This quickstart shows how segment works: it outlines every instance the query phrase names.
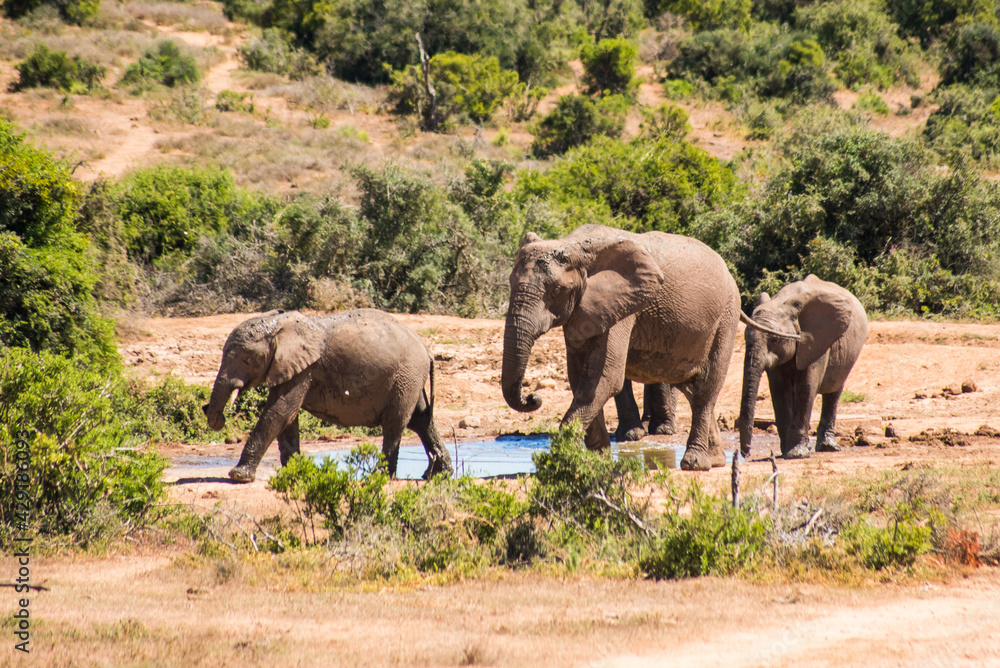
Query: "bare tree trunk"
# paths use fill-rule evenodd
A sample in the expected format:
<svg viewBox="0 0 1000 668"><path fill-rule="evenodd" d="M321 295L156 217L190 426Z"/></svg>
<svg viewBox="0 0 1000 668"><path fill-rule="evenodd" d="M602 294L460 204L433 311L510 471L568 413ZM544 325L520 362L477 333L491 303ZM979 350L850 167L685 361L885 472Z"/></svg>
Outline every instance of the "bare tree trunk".
<svg viewBox="0 0 1000 668"><path fill-rule="evenodd" d="M430 75L430 59L425 50L419 33L416 33L416 40L418 44L421 66L423 74L425 90L429 100L429 107L426 113L424 114L427 125L427 130L435 132L438 130L437 109L437 94L432 82Z"/></svg>

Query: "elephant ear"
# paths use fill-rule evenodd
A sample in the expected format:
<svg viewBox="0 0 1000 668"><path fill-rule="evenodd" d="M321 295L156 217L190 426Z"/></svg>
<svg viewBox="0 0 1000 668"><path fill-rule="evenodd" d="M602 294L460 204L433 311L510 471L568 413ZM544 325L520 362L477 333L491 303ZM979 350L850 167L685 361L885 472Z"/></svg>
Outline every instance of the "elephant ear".
<svg viewBox="0 0 1000 668"><path fill-rule="evenodd" d="M607 332L614 324L648 306L662 286L664 276L653 256L642 245L633 240L620 237L608 240L596 248L592 247L583 256L581 269L586 273L585 285L578 304L565 328L569 340L585 340Z"/></svg>
<svg viewBox="0 0 1000 668"><path fill-rule="evenodd" d="M520 243L520 248L528 244L537 242L543 240L538 235L530 231L526 231Z"/></svg>
<svg viewBox="0 0 1000 668"><path fill-rule="evenodd" d="M852 319L852 313L850 301L846 296L828 291L816 291L802 296L806 299L799 314L800 338L796 351L796 368L803 371L820 357L847 331Z"/></svg>
<svg viewBox="0 0 1000 668"><path fill-rule="evenodd" d="M267 373L267 385L272 387L285 383L317 361L324 348L326 330L314 321L294 311L283 318L272 337L272 346L273 352L272 361Z"/></svg>

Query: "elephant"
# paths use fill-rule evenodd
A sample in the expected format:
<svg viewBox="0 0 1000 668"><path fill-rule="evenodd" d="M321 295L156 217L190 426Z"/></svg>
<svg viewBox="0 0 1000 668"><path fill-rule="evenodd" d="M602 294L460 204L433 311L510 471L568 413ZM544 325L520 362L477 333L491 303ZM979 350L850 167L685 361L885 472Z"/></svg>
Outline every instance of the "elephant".
<svg viewBox="0 0 1000 668"><path fill-rule="evenodd" d="M433 421L434 389L434 366L430 351L417 334L390 315L373 309L362 309L329 315L306 316L297 311L272 311L240 323L227 338L220 367L208 404L202 407L211 429L220 431L225 425L224 409L234 390L244 391L265 382L269 388L268 398L230 477L237 482L253 482L258 465L271 442L277 437L282 467L299 451L298 411L302 408L320 419L342 426L382 426L383 448L390 476L395 477L400 439L407 426L420 437L430 462L423 478L452 473L451 461ZM429 379L430 393L424 389Z"/></svg>
<svg viewBox="0 0 1000 668"><path fill-rule="evenodd" d="M771 298L763 292L752 314L752 321L785 334L778 336L749 328L745 332L746 345L740 414L738 425L742 455L749 456L758 389L762 372L767 372L782 456L789 459L805 458L810 455L808 432L812 410L817 393L822 395L822 406L815 447L816 451L829 452L842 450L834 435L838 404L846 380L859 356L865 341L868 325L866 312L856 297L844 288L810 274L803 280L785 285Z"/></svg>
<svg viewBox="0 0 1000 668"><path fill-rule="evenodd" d="M643 412L640 416L630 380L625 379L622 390L614 397L619 421L615 434L616 440L620 442L641 440L646 434L672 435L676 433L676 390L670 385L659 383L644 385L644 399Z"/></svg>
<svg viewBox="0 0 1000 668"><path fill-rule="evenodd" d="M692 407L692 424L681 466L685 470L705 470L726 464L714 409L729 366L741 313L738 288L722 258L708 246L692 238L658 232L634 233L597 225L583 225L562 239L545 241L529 231L522 240L510 277L510 296L504 334L501 387L507 405L520 412L536 411L542 404L537 394L522 395L522 384L531 350L537 338L554 327L562 327L567 353L567 374L574 398L561 423L577 421L586 429L585 444L592 451L611 447L603 416L603 404L622 390L626 379L646 383L667 383L680 389Z"/></svg>

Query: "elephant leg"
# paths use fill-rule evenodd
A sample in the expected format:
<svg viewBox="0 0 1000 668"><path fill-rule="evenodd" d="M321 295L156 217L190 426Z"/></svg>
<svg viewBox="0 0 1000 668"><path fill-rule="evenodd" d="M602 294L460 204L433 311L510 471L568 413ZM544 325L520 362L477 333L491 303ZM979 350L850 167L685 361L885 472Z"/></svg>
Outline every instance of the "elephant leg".
<svg viewBox="0 0 1000 668"><path fill-rule="evenodd" d="M239 482L252 482L255 478L256 470L269 445L296 420L308 388L308 383L303 379L294 379L271 389L261 414L244 447L237 465L229 473L230 478Z"/></svg>
<svg viewBox="0 0 1000 668"><path fill-rule="evenodd" d="M278 434L278 441L281 466L285 466L292 455L300 453L300 448L298 414L283 431Z"/></svg>
<svg viewBox="0 0 1000 668"><path fill-rule="evenodd" d="M791 389L790 414L790 421L786 433L786 440L782 445L782 456L787 459L799 459L809 457L812 451L809 441L809 428L812 410L819 383L818 373L811 367L796 374Z"/></svg>
<svg viewBox="0 0 1000 668"><path fill-rule="evenodd" d="M648 434L670 435L676 433L676 412L677 390L672 386L666 383L645 384L644 393L644 407L642 420L644 424L648 424L647 428Z"/></svg>
<svg viewBox="0 0 1000 668"><path fill-rule="evenodd" d="M790 435L790 431L793 419L793 399L796 383L795 372L782 367L767 372L772 405L775 417L775 422L779 437L780 450L782 455L791 449L796 443L794 437Z"/></svg>
<svg viewBox="0 0 1000 668"><path fill-rule="evenodd" d="M453 472L453 466L448 452L436 428L433 418L433 413L425 392L421 391L415 410L407 426L419 436L424 447L428 458L428 466L423 475L423 479L428 480L439 474L445 474L450 476Z"/></svg>
<svg viewBox="0 0 1000 668"><path fill-rule="evenodd" d="M726 460L715 414L715 405L724 383L734 344L735 328L719 327L703 371L698 377L679 386L689 402L692 412L692 424L681 466L683 470L705 471L713 467L725 466Z"/></svg>
<svg viewBox="0 0 1000 668"><path fill-rule="evenodd" d="M844 448L838 443L835 432L838 405L842 390L833 392L822 395L822 404L820 422L817 430L816 447L816 452L839 452Z"/></svg>
<svg viewBox="0 0 1000 668"><path fill-rule="evenodd" d="M640 440L646 433L642 423L633 392L632 381L625 379L622 390L614 396L615 403L619 421L615 434L616 440L620 442Z"/></svg>
<svg viewBox="0 0 1000 668"><path fill-rule="evenodd" d="M567 341L567 371L574 398L562 421L563 426L577 419L587 432L586 447L592 450L610 449L610 438L604 426L603 408L607 401L621 391L625 379L624 374L630 336L634 318L629 318L615 324L608 332L585 342L585 347L577 349ZM600 413L599 426L590 427Z"/></svg>

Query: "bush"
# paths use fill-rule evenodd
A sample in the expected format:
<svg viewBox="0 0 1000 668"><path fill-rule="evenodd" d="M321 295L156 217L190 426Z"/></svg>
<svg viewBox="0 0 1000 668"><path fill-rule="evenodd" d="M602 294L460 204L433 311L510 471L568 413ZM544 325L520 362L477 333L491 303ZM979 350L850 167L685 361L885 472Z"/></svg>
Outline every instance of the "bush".
<svg viewBox="0 0 1000 668"><path fill-rule="evenodd" d="M998 77L1000 77L1000 27L994 24L977 23L961 27L949 40L946 45L940 69L941 73L941 86L947 86L958 83L966 83L976 87L982 87L996 89Z"/></svg>
<svg viewBox="0 0 1000 668"><path fill-rule="evenodd" d="M701 31L722 28L747 29L751 21L751 9L755 3L751 0L712 0L708 2L696 0L646 0L646 14L651 18L658 16L665 12L684 17L695 31Z"/></svg>
<svg viewBox="0 0 1000 668"><path fill-rule="evenodd" d="M647 507L633 499L630 489L645 477L642 465L638 460L623 458L615 460L607 453L590 452L583 445L584 430L577 424L562 427L553 437L549 450L532 454L536 469L533 485L529 492L529 502L532 513L565 524L569 530L584 532L598 538L605 536L627 534L634 530L645 518Z"/></svg>
<svg viewBox="0 0 1000 668"><path fill-rule="evenodd" d="M561 154L573 147L587 143L595 137L601 135L612 137L619 137L624 129L624 122L628 104L621 96L609 96L596 103L583 96L564 95L560 97L555 108L531 128L535 136L531 149L536 156L542 157Z"/></svg>
<svg viewBox="0 0 1000 668"><path fill-rule="evenodd" d="M928 118L924 132L934 150L955 163L967 157L981 162L986 166L996 166L1000 160L1000 96L995 94L1000 87L991 89L971 88L963 83L939 89L935 93L935 100L939 106Z"/></svg>
<svg viewBox="0 0 1000 668"><path fill-rule="evenodd" d="M535 198L546 202L568 222L562 233L586 223L600 223L640 232L653 230L686 234L695 216L706 209L722 205L741 191L735 176L705 151L690 144L667 137L656 139L638 138L626 143L599 136L591 145L573 148L545 174L529 172L522 175L515 188L515 196L523 203Z"/></svg>
<svg viewBox="0 0 1000 668"><path fill-rule="evenodd" d="M78 25L82 24L85 20L97 14L100 4L100 0L6 0L3 4L3 14L12 19L19 19L41 8L48 7L54 7L58 12L60 17L66 22Z"/></svg>
<svg viewBox="0 0 1000 668"><path fill-rule="evenodd" d="M167 460L141 448L143 425L129 417L133 401L127 392L118 368L92 368L86 360L65 358L46 352L36 354L21 348L7 348L0 352L0 442L7 448L23 437L30 452L31 468L25 488L31 528L43 535L69 534L82 544L115 530L124 531L142 527L151 520L153 507L165 496L161 478ZM0 531L9 530L15 522L14 457L3 457L0 466ZM107 521L104 510L109 508L117 526Z"/></svg>
<svg viewBox="0 0 1000 668"><path fill-rule="evenodd" d="M917 556L927 551L931 546L931 527L919 524L912 508L901 503L895 510L889 526L877 527L862 519L847 527L844 532L848 553L857 557L866 568L880 571L890 567L907 568L913 565Z"/></svg>
<svg viewBox="0 0 1000 668"><path fill-rule="evenodd" d="M252 114L254 110L253 96L250 93L238 92L227 90L222 90L217 96L215 105L217 110L224 112L243 112Z"/></svg>
<svg viewBox="0 0 1000 668"><path fill-rule="evenodd" d="M44 44L36 43L32 55L14 67L19 73L18 81L10 83L10 91L15 92L34 87L50 87L77 94L91 91L98 86L106 71L103 66L84 60L80 56L68 57L65 52L49 50Z"/></svg>
<svg viewBox="0 0 1000 668"><path fill-rule="evenodd" d="M98 362L114 359L116 355L111 322L99 315L93 292L98 271L88 253L87 239L74 228L80 193L66 166L54 160L51 155L26 143L10 124L0 119L0 344L84 355Z"/></svg>
<svg viewBox="0 0 1000 668"><path fill-rule="evenodd" d="M118 85L138 90L148 89L156 85L171 87L199 82L201 74L194 58L181 53L180 49L173 40L166 40L159 43L155 49L147 51L139 60L127 67Z"/></svg>
<svg viewBox="0 0 1000 668"><path fill-rule="evenodd" d="M770 521L759 514L755 508L745 506L735 510L726 499L706 496L696 485L689 493L690 514L668 513L663 516L663 524L651 539L648 553L638 563L647 576L655 579L696 577L704 575L732 575L754 563L766 550L768 537L771 530Z"/></svg>
<svg viewBox="0 0 1000 668"><path fill-rule="evenodd" d="M422 129L433 131L447 128L456 118L464 116L476 123L488 121L498 107L518 90L518 76L516 72L502 70L496 57L469 56L449 52L432 57L429 64L430 78L436 96L432 103L424 81L420 66L411 66L391 74L392 86L387 101L400 114L414 113L420 116Z"/></svg>
<svg viewBox="0 0 1000 668"><path fill-rule="evenodd" d="M623 38L602 39L595 44L585 45L581 50L581 59L584 70L583 81L587 88L587 93L591 95L623 95L632 97L638 84L635 78L635 63L638 53L634 44Z"/></svg>
<svg viewBox="0 0 1000 668"><path fill-rule="evenodd" d="M875 114L886 115L890 113L890 109L883 99L876 93L862 93L855 103L854 107L863 111L869 111Z"/></svg>
<svg viewBox="0 0 1000 668"><path fill-rule="evenodd" d="M261 38L249 40L238 47L237 52L241 61L249 70L288 75L295 79L301 79L321 74L322 70L313 56L293 47L290 35L280 29L270 28L264 30Z"/></svg>
<svg viewBox="0 0 1000 668"><path fill-rule="evenodd" d="M680 106L668 103L662 103L659 107L652 109L642 109L643 121L640 127L641 134L645 137L652 139L668 138L680 141L692 130L687 112Z"/></svg>

